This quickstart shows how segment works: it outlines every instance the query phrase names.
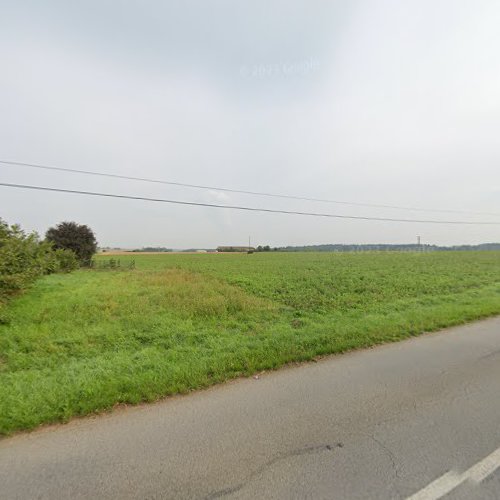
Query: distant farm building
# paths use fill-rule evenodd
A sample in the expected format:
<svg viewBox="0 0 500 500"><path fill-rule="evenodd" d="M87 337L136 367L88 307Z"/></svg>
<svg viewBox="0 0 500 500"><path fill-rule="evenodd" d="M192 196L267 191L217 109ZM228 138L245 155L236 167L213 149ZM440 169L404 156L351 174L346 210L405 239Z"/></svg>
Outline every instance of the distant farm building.
<svg viewBox="0 0 500 500"><path fill-rule="evenodd" d="M242 252L255 251L255 248L246 246L247 247L241 246L220 246L218 247L217 248L217 252L223 253L224 252Z"/></svg>

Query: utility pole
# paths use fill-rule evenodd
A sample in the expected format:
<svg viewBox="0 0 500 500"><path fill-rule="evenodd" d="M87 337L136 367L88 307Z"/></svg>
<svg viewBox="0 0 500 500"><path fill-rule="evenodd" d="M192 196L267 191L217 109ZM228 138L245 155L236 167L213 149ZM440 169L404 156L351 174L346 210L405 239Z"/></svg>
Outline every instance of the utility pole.
<svg viewBox="0 0 500 500"><path fill-rule="evenodd" d="M420 251L422 251L421 242L421 237L419 236L417 236L417 239L418 251L422 252Z"/></svg>
<svg viewBox="0 0 500 500"><path fill-rule="evenodd" d="M254 251L252 250L251 243L251 239L249 235L248 242L248 247L247 254L253 254Z"/></svg>

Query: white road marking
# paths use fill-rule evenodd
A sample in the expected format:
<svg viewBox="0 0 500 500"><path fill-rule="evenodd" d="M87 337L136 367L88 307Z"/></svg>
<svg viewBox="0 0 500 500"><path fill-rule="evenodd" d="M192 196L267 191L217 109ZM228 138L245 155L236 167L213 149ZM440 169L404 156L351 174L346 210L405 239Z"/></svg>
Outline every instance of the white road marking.
<svg viewBox="0 0 500 500"><path fill-rule="evenodd" d="M500 467L500 447L498 449L469 469L465 473L468 477L466 478L478 483L483 480L491 474L498 468Z"/></svg>
<svg viewBox="0 0 500 500"><path fill-rule="evenodd" d="M407 500L436 500L444 496L457 487L463 480L460 475L451 471L446 473L431 483L423 489L408 498Z"/></svg>
<svg viewBox="0 0 500 500"><path fill-rule="evenodd" d="M415 494L407 498L407 500L437 500L448 494L459 485L466 481L471 481L478 484L499 468L500 468L500 447L485 458L465 471L461 474L451 471L446 473Z"/></svg>

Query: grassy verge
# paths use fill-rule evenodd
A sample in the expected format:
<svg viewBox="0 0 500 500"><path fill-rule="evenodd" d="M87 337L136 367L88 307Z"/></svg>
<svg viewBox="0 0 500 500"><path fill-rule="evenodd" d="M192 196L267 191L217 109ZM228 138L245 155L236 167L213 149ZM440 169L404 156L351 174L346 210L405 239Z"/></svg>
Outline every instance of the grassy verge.
<svg viewBox="0 0 500 500"><path fill-rule="evenodd" d="M187 391L260 370L276 368L285 363L401 339L424 332L500 313L500 252L419 255L411 254L279 254L246 256L196 255L134 256L138 269L130 272L78 272L71 275L53 275L41 279L29 293L16 299L9 307L10 324L0 326L0 433L4 434L107 409L118 403L153 401L166 395Z"/></svg>

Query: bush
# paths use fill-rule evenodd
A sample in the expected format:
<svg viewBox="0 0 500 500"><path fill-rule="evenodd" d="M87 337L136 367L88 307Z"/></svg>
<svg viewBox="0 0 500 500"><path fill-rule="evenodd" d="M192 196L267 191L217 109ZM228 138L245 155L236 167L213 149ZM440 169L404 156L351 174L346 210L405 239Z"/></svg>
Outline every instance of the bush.
<svg viewBox="0 0 500 500"><path fill-rule="evenodd" d="M71 250L53 249L52 244L46 241L41 241L37 233L26 233L17 225L10 226L0 218L0 323L6 321L3 306L9 297L24 290L42 275L61 271L68 272L77 268L79 264L76 256Z"/></svg>
<svg viewBox="0 0 500 500"><path fill-rule="evenodd" d="M55 249L64 249L73 251L82 266L90 266L92 256L97 252L97 242L93 232L87 225L80 225L74 222L63 222L49 229L46 234L46 240L52 243Z"/></svg>
<svg viewBox="0 0 500 500"><path fill-rule="evenodd" d="M37 278L50 270L53 259L53 251L50 244L41 241L36 233L27 234L16 225L10 226L0 219L0 300L5 300L5 298L25 288Z"/></svg>
<svg viewBox="0 0 500 500"><path fill-rule="evenodd" d="M78 258L72 250L64 249L55 249L54 254L58 264L58 271L63 272L70 272L79 268L79 264Z"/></svg>

